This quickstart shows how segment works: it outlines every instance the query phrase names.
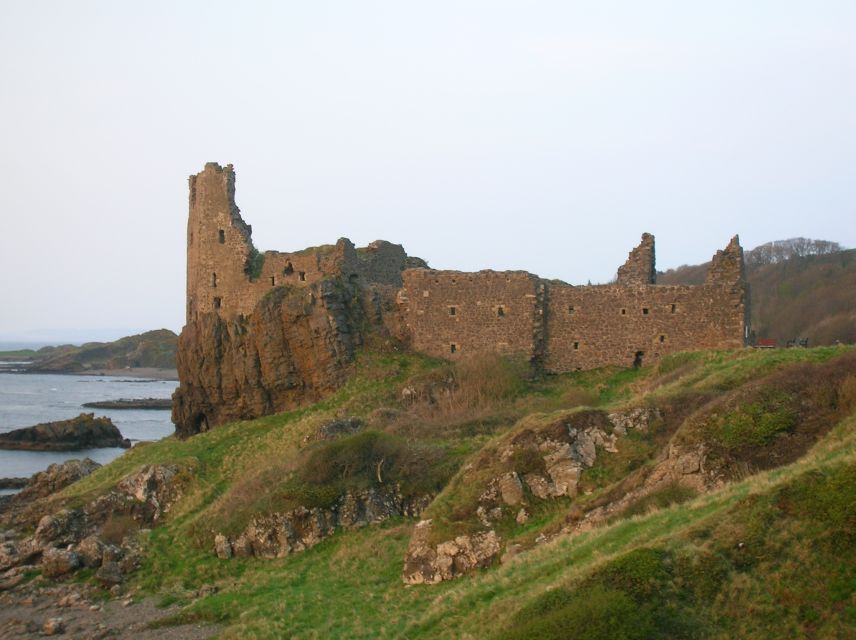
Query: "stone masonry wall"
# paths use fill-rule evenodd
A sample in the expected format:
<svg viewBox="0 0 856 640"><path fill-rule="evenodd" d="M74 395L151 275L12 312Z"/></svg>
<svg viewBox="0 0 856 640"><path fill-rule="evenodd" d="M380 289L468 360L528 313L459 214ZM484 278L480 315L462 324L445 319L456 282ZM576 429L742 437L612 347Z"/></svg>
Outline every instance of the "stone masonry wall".
<svg viewBox="0 0 856 640"><path fill-rule="evenodd" d="M617 270L617 285L639 285L654 284L656 278L655 255L655 239L651 234L644 233L640 244L629 253L628 260Z"/></svg>
<svg viewBox="0 0 856 640"><path fill-rule="evenodd" d="M502 272L484 271L473 273L419 269L409 269L403 273L404 286L399 293L399 303L409 335L410 346L416 351L438 357L453 359L483 352L496 352L504 354L519 354L530 358L536 349L535 327L538 310L537 300L541 281L535 276L525 272Z"/></svg>
<svg viewBox="0 0 856 640"><path fill-rule="evenodd" d="M550 286L548 295L546 356L544 364L546 370L558 372L594 368L609 365L631 366L635 364L648 364L670 353L689 350L739 348L744 345L744 302L740 293L721 285L690 286L648 285L625 286L609 285L580 287L564 286Z"/></svg>

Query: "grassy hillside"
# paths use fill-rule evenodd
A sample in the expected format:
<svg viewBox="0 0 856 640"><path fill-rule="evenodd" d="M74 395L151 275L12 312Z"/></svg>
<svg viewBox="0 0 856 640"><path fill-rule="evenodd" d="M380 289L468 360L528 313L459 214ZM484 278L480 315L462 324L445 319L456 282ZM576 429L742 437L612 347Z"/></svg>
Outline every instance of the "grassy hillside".
<svg viewBox="0 0 856 640"><path fill-rule="evenodd" d="M796 256L774 263L762 264L747 260L747 278L750 286L752 327L758 337L774 339L782 346L794 338L808 338L811 345L835 344L837 340L843 343L856 343L856 312L853 302L856 297L856 249L822 255ZM658 275L658 284L698 284L703 283L709 262L702 265L684 266Z"/></svg>
<svg viewBox="0 0 856 640"><path fill-rule="evenodd" d="M179 619L221 621L223 638L711 638L854 637L856 622L856 351L842 347L765 352L751 351L678 354L649 369L613 369L531 379L519 364L494 358L455 365L402 353L364 353L358 358L352 381L332 398L302 410L224 426L182 442L171 438L136 448L65 491L60 498L76 505L104 492L119 479L149 462L177 462L190 480L165 525L142 535L147 554L133 584L169 603L185 604ZM643 407L658 409L647 431L619 439L614 453L599 451L597 461L582 473L579 495L541 500L524 495L531 517L521 524L505 514L496 524L506 550L516 544L517 553L474 575L433 586L405 586L400 575L415 520L405 518L338 533L306 551L273 560L249 558L217 559L213 552L213 533L240 530L253 514L318 503L347 488L399 482L405 491L439 493L423 517L433 517L441 538L476 528L473 497L492 475L539 464L524 453L500 461L494 454L508 443L567 419ZM699 491L674 486L642 493L670 449L698 446L710 452L709 486ZM327 440L316 439L321 426L345 416L364 421L364 430ZM205 584L220 590L201 599L195 594ZM600 511L608 514L587 528L578 526Z"/></svg>
<svg viewBox="0 0 856 640"><path fill-rule="evenodd" d="M122 338L110 343L91 342L80 346L66 345L54 347L45 347L37 351L27 350L15 352L0 352L0 359L8 359L13 357L30 361L28 370L50 372L64 372L83 371L91 369L123 369L127 367L144 367L174 369L178 336L170 330L160 329Z"/></svg>

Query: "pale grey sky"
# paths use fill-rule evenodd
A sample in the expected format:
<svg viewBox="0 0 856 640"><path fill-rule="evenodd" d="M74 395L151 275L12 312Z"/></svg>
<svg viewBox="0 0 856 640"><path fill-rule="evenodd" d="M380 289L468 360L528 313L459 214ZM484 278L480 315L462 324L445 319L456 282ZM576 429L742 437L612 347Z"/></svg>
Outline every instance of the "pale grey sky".
<svg viewBox="0 0 856 640"><path fill-rule="evenodd" d="M852 0L672 2L563 1L303 2L159 2L0 0L0 206L4 227L0 237L0 341L32 332L49 340L105 327L125 329L180 328L183 322L187 177L211 161L236 165L238 203L260 249L294 250L348 236L360 246L380 237L397 243L441 269L523 269L575 283L608 281L644 231L656 234L659 268L702 262L738 232L745 247L798 235L856 244L856 4Z"/></svg>

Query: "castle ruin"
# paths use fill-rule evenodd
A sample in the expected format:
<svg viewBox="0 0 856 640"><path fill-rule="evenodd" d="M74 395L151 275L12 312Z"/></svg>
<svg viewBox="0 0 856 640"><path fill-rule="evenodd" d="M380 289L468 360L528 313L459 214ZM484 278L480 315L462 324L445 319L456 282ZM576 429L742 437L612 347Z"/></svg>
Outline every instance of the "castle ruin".
<svg viewBox="0 0 856 640"><path fill-rule="evenodd" d="M229 419L255 417L320 397L343 381L341 365L351 359L367 321L417 352L450 360L487 352L520 356L547 373L559 373L611 365L640 366L678 351L742 348L748 336L748 295L741 248L737 237L715 254L704 285L656 285L654 237L646 233L619 270L615 284L575 286L520 271L435 271L417 258L408 257L401 246L379 241L359 250L348 240L292 253L257 252L236 204L234 168L210 163L190 180L187 262L187 322L179 344L179 386L174 417L179 435L189 435Z"/></svg>

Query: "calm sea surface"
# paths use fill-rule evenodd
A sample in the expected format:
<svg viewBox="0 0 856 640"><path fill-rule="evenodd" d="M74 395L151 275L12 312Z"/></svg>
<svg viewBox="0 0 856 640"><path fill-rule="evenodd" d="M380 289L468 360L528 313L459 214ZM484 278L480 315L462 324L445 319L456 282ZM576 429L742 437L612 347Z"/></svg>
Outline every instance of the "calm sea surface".
<svg viewBox="0 0 856 640"><path fill-rule="evenodd" d="M174 432L169 410L108 410L83 408L85 402L126 398L169 398L177 386L177 381L152 380L106 376L94 376L0 373L0 433L41 423L72 418L83 412L109 416L121 433L133 443L160 439ZM119 448L105 448L66 452L37 452L0 450L0 477L25 477L42 470L51 464L69 459L88 457L103 464L122 454L126 450Z"/></svg>

